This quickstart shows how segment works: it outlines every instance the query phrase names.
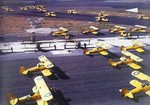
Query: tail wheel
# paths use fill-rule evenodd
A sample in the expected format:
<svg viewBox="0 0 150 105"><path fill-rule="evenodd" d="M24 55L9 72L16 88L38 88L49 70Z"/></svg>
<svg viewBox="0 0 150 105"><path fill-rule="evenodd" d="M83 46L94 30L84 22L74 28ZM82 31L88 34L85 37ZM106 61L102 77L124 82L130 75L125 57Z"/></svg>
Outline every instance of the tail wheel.
<svg viewBox="0 0 150 105"><path fill-rule="evenodd" d="M121 91L121 96L124 97L125 95L125 94L129 93L129 90L125 88L124 87Z"/></svg>

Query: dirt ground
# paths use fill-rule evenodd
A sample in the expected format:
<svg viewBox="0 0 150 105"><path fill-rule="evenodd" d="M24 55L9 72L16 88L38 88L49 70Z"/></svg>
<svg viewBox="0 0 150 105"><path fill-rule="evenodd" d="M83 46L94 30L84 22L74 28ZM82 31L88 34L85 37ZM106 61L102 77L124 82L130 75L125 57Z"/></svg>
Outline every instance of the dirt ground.
<svg viewBox="0 0 150 105"><path fill-rule="evenodd" d="M91 25L93 25L100 28L100 29L104 29L113 27L113 25L109 23L105 23L101 22L99 25L99 22L95 22L81 21L65 19L63 20L59 19L55 19L45 18L42 20L42 27L49 28L55 28L62 27L62 26L69 29L71 31L81 31L82 28L86 28L90 26ZM28 17L24 16L9 16L3 15L2 17L1 15L0 22L1 22L0 29L0 33L1 35L10 34L10 33L13 34L26 34L26 29L27 29L31 28L29 22L27 20Z"/></svg>
<svg viewBox="0 0 150 105"><path fill-rule="evenodd" d="M101 22L97 22L81 21L75 20L63 19L58 19L44 18L42 21L42 27L50 28L54 28L63 27L67 28L71 31L76 31L80 32L81 30L81 29L85 28L85 29L92 25L100 28L101 29L107 29L111 28L116 24ZM30 17L26 16L11 16L4 15L0 16L0 35L11 34L27 34L25 30L31 28L29 22L26 20ZM130 13L123 10L115 10L109 11L111 10L103 11L95 11L97 10L92 11L88 11L80 10L79 13L90 14L97 14L101 12L103 12L109 14L111 16L131 17L137 17L137 14ZM145 15L150 17L150 12L147 8L147 10L140 10L140 14L145 14Z"/></svg>

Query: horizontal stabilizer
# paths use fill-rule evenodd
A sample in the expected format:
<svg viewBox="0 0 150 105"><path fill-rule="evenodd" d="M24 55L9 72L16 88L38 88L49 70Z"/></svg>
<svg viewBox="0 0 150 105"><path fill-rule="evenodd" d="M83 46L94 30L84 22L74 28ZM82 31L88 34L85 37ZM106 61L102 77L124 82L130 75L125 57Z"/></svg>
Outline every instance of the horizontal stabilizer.
<svg viewBox="0 0 150 105"><path fill-rule="evenodd" d="M27 68L23 67L25 66L21 66L20 69L20 73L24 75L27 75L29 71L25 69Z"/></svg>
<svg viewBox="0 0 150 105"><path fill-rule="evenodd" d="M108 62L109 65L113 66L117 66L117 64L113 59L109 59Z"/></svg>
<svg viewBox="0 0 150 105"><path fill-rule="evenodd" d="M14 94L10 93L9 92L6 96L7 99L11 105L17 105L17 104L19 100Z"/></svg>

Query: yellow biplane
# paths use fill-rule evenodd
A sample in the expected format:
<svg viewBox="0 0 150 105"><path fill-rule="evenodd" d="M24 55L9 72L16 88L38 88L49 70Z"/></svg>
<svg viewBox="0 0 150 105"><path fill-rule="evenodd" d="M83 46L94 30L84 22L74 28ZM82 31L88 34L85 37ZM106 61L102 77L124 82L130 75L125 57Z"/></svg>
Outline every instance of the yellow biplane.
<svg viewBox="0 0 150 105"><path fill-rule="evenodd" d="M95 17L96 21L108 22L109 21L107 17L108 17L108 14L104 13L99 13L98 16Z"/></svg>
<svg viewBox="0 0 150 105"><path fill-rule="evenodd" d="M90 26L89 29L89 30L82 29L82 33L84 34L91 33L95 35L99 34L99 28L98 28L94 26Z"/></svg>
<svg viewBox="0 0 150 105"><path fill-rule="evenodd" d="M67 10L67 13L70 14L76 14L79 13L75 10Z"/></svg>
<svg viewBox="0 0 150 105"><path fill-rule="evenodd" d="M52 72L50 71L52 67L53 69L54 65L53 66L52 62L49 61L46 56L42 55L37 58L40 60L40 63L37 64L37 66L30 68L27 69L23 66L20 67L20 73L24 75L28 75L28 73L33 72L41 71L44 76L48 76L52 75Z"/></svg>
<svg viewBox="0 0 150 105"><path fill-rule="evenodd" d="M146 26L136 25L135 24L135 28L130 28L130 32L147 32L147 29L146 31L147 27Z"/></svg>
<svg viewBox="0 0 150 105"><path fill-rule="evenodd" d="M128 46L126 47L122 45L121 48L120 46L121 51L130 50L134 50L141 53L142 52L144 52L143 46L144 46L146 45L142 43L137 40L133 40L134 44L135 45Z"/></svg>
<svg viewBox="0 0 150 105"><path fill-rule="evenodd" d="M125 64L129 66L134 69L138 70L141 69L141 66L137 64L135 64L143 61L143 59L135 55L130 52L125 50L126 51L122 51L122 54L128 57L120 57L120 61L117 62L112 59L109 59L108 62L110 65L115 67L120 65Z"/></svg>
<svg viewBox="0 0 150 105"><path fill-rule="evenodd" d="M47 12L46 11L45 16L49 16L54 17L56 16L55 12Z"/></svg>
<svg viewBox="0 0 150 105"><path fill-rule="evenodd" d="M53 36L64 36L66 39L70 37L69 36L67 33L68 31L69 30L63 27L61 27L57 30L59 31L52 31L51 34Z"/></svg>
<svg viewBox="0 0 150 105"><path fill-rule="evenodd" d="M135 88L129 91L129 90L125 88L118 90L121 92L121 96L124 97L130 98L133 99L134 98L134 94L140 93L141 92L145 92L145 95L146 93L149 97L150 95L150 77L149 76L144 74L145 73L141 73L140 71L133 71L131 74L135 77L139 79L141 81L139 81L135 79L130 81L130 84L134 86Z"/></svg>
<svg viewBox="0 0 150 105"><path fill-rule="evenodd" d="M137 18L140 19L149 20L149 17L147 16L142 15L138 15Z"/></svg>
<svg viewBox="0 0 150 105"><path fill-rule="evenodd" d="M122 32L123 33L124 31L125 33L127 28L122 26L115 25L114 28L110 29L109 28L109 33L121 33Z"/></svg>
<svg viewBox="0 0 150 105"><path fill-rule="evenodd" d="M49 102L50 101L53 99L53 96L47 85L42 77L43 76L38 76L34 78L34 81L36 86L35 86L32 88L33 94L30 94L19 98L14 95L10 93L7 94L7 98L10 104L11 105L19 105L17 104L25 105L27 103L36 101L37 103L37 105L50 105Z"/></svg>
<svg viewBox="0 0 150 105"><path fill-rule="evenodd" d="M83 53L86 55L90 55L92 53L98 53L104 56L108 56L106 55L110 54L106 51L111 48L109 47L111 46L108 46L100 42L97 42L95 43L96 47L91 50L84 49Z"/></svg>

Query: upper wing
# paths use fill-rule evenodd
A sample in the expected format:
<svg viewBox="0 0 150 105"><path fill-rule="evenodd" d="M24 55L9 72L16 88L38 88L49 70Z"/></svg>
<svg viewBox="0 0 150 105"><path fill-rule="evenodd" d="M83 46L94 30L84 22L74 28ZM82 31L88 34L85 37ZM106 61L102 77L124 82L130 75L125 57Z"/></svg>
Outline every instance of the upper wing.
<svg viewBox="0 0 150 105"><path fill-rule="evenodd" d="M96 42L95 44L97 47L101 47L105 49L109 49L111 47L109 46L108 46L100 42Z"/></svg>
<svg viewBox="0 0 150 105"><path fill-rule="evenodd" d="M150 82L150 77L149 76L145 74L140 72L141 71L133 71L131 74L135 77L140 79L141 80L146 80Z"/></svg>
<svg viewBox="0 0 150 105"><path fill-rule="evenodd" d="M139 46L145 46L145 44L137 40L133 40L133 42Z"/></svg>
<svg viewBox="0 0 150 105"><path fill-rule="evenodd" d="M44 76L48 76L52 75L52 71L51 73L49 69L46 69L41 71Z"/></svg>
<svg viewBox="0 0 150 105"><path fill-rule="evenodd" d="M126 51L121 51L121 53L127 56L128 56L132 59L137 62L139 62L143 61L143 59L135 55L130 52L125 50Z"/></svg>
<svg viewBox="0 0 150 105"><path fill-rule="evenodd" d="M53 65L52 62L49 61L46 56L42 55L37 58L42 62L43 62L43 63L46 68L51 68L55 66Z"/></svg>
<svg viewBox="0 0 150 105"><path fill-rule="evenodd" d="M37 104L40 105L49 105L48 102L41 99L42 100L37 100Z"/></svg>
<svg viewBox="0 0 150 105"><path fill-rule="evenodd" d="M52 98L53 100L53 97L47 85L42 77L43 76L37 76L34 80L35 83L40 95L41 95L42 100L47 101L51 100ZM39 105L40 105L40 104L39 103Z"/></svg>

